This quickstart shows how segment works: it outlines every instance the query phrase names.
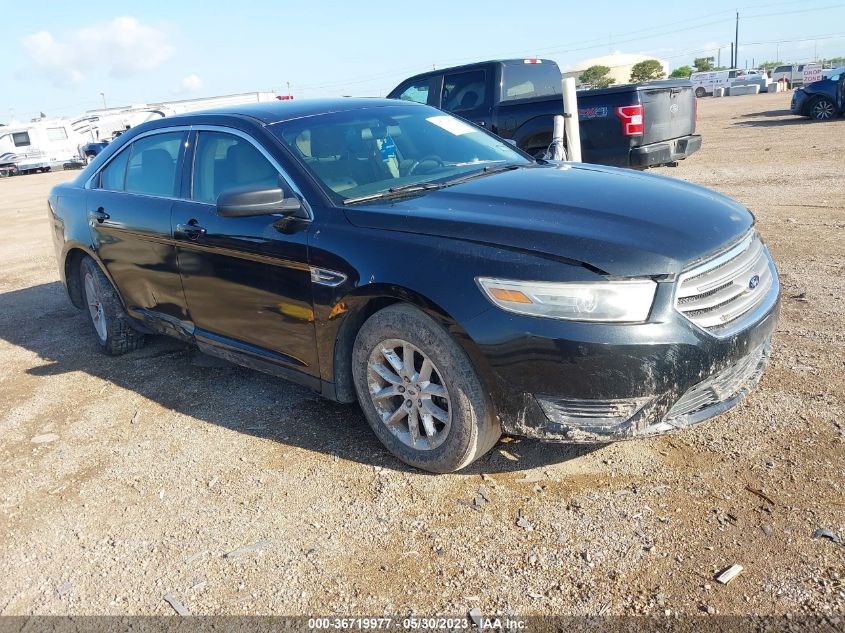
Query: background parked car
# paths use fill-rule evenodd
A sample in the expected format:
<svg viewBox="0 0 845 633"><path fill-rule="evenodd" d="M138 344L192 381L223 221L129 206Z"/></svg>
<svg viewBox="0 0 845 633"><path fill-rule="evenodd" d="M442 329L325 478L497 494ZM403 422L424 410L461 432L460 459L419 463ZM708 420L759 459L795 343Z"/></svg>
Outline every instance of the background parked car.
<svg viewBox="0 0 845 633"><path fill-rule="evenodd" d="M772 71L771 76L772 83L779 81L783 78L785 79L789 88L803 85L803 76L804 64L782 65L777 67Z"/></svg>
<svg viewBox="0 0 845 633"><path fill-rule="evenodd" d="M804 116L823 121L833 119L843 114L845 110L845 67L839 67L829 77L800 88L793 93L791 108L793 114Z"/></svg>

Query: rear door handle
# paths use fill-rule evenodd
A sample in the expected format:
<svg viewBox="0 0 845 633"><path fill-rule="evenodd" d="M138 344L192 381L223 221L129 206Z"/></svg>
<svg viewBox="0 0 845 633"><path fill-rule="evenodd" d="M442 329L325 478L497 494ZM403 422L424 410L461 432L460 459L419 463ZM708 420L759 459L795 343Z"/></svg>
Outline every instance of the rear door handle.
<svg viewBox="0 0 845 633"><path fill-rule="evenodd" d="M102 223L110 218L109 214L105 212L104 207L99 207L97 210L89 212L89 218L99 223Z"/></svg>
<svg viewBox="0 0 845 633"><path fill-rule="evenodd" d="M207 231L205 228L199 225L197 219L193 219L184 224L176 224L175 231L177 236L181 235L191 240L195 240L202 236L206 235Z"/></svg>

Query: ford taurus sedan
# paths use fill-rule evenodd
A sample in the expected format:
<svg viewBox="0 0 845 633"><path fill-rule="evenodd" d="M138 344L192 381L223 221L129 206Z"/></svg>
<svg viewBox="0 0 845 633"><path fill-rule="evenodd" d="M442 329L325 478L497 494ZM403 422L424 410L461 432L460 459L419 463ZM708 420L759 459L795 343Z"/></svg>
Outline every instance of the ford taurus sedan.
<svg viewBox="0 0 845 633"><path fill-rule="evenodd" d="M107 147L73 182L54 187L48 201L59 269L72 303L86 313L102 351L117 355L140 347L146 334L163 333L194 343L203 351L303 384L336 401L359 403L375 434L395 456L414 467L440 472L459 470L490 450L503 432L556 441L608 441L668 431L707 419L735 405L757 382L768 358L780 300L776 268L748 210L718 193L675 180L599 166L539 162L484 130L429 106L394 101L343 99L254 105L171 117L137 126Z"/></svg>

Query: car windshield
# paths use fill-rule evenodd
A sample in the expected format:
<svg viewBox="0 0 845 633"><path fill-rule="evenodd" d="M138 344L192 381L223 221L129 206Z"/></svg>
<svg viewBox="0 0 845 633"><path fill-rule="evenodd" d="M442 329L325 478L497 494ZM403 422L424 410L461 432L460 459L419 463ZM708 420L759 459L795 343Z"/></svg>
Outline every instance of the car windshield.
<svg viewBox="0 0 845 633"><path fill-rule="evenodd" d="M362 198L366 199L448 185L452 181L516 166L529 165L532 161L503 141L457 118L427 106L403 105L383 106L322 114L275 124L269 127L325 188L337 203L352 203Z"/></svg>

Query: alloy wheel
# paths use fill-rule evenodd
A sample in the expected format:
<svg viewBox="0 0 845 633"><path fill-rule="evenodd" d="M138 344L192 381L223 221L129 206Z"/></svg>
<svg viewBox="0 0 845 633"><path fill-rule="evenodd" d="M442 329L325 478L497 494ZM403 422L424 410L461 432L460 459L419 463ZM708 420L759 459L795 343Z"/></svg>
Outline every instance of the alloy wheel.
<svg viewBox="0 0 845 633"><path fill-rule="evenodd" d="M449 392L438 369L429 357L414 345L401 339L390 339L382 342L374 348L369 357L367 377L370 396L376 410L387 429L404 444L416 450L433 450L445 441L451 428L452 410Z"/></svg>
<svg viewBox="0 0 845 633"><path fill-rule="evenodd" d="M822 120L832 119L834 113L834 108L832 103L826 100L821 100L814 104L812 111L815 119Z"/></svg>
<svg viewBox="0 0 845 633"><path fill-rule="evenodd" d="M105 313L93 276L89 273L85 273L84 285L86 300L94 328L101 341L106 341L107 337L107 326Z"/></svg>

